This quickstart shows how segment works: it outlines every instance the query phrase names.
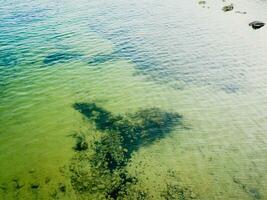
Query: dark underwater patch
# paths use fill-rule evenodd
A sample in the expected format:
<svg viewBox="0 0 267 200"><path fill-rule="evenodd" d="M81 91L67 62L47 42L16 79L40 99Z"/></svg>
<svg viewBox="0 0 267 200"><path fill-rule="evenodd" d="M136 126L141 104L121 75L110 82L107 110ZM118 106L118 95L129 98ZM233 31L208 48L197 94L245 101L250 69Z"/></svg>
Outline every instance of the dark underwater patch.
<svg viewBox="0 0 267 200"><path fill-rule="evenodd" d="M166 200L195 200L199 199L198 197L192 190L189 186L185 185L179 177L177 172L173 170L169 169L171 170L168 170L168 174L167 175L168 181L166 184L166 188L161 193L161 197L162 197Z"/></svg>
<svg viewBox="0 0 267 200"><path fill-rule="evenodd" d="M74 103L74 108L84 115L88 119L93 122L98 130L115 132L122 137L124 144L124 148L132 149L133 147L138 148L139 145L149 144L153 142L158 139L165 137L167 133L171 132L175 125L181 122L182 117L179 113L164 112L158 108L154 108L144 109L140 110L135 113L128 113L124 116L120 115L114 115L110 112L98 106L94 103Z"/></svg>
<svg viewBox="0 0 267 200"><path fill-rule="evenodd" d="M48 13L49 9L45 8L33 8L29 10L19 11L17 11L17 10L10 13L11 14L7 16L2 20L9 23L6 24L10 24L12 25L16 24L16 26L20 25L24 25L24 26L28 24L38 22L44 20L48 15Z"/></svg>
<svg viewBox="0 0 267 200"><path fill-rule="evenodd" d="M235 177L235 176L233 177L232 178L234 183L236 184L246 193L254 200L262 199L262 195L257 188L252 187L252 188L242 182L241 181L241 180Z"/></svg>
<svg viewBox="0 0 267 200"><path fill-rule="evenodd" d="M71 61L78 60L82 58L82 55L77 53L65 52L58 52L50 54L44 58L43 63L46 65L54 65L60 63L66 63Z"/></svg>
<svg viewBox="0 0 267 200"><path fill-rule="evenodd" d="M106 62L108 62L117 58L115 54L99 54L97 55L96 55L90 58L87 62L89 65L97 65L102 64Z"/></svg>
<svg viewBox="0 0 267 200"><path fill-rule="evenodd" d="M106 199L123 199L131 197L134 199L144 199L147 194L145 191L136 190L134 186L138 183L138 179L128 174L126 167L129 162L133 152L138 150L140 147L151 144L155 141L164 137L173 130L174 126L181 124L182 116L177 113L166 112L157 108L153 108L140 110L134 113L127 113L124 115L115 115L94 103L76 103L72 106L87 118L90 122L95 124L96 129L103 132L102 137L93 143L91 151L83 151L75 156L70 167L71 175L71 181L74 189L82 194L90 193L91 194L99 194L101 198Z"/></svg>
<svg viewBox="0 0 267 200"><path fill-rule="evenodd" d="M240 89L240 88L237 84L231 83L233 84L230 83L228 84L223 85L221 89L225 91L227 93L235 93L239 91Z"/></svg>
<svg viewBox="0 0 267 200"><path fill-rule="evenodd" d="M74 150L79 151L83 151L88 149L88 144L87 142L84 134L79 134L81 135L75 135L76 140L76 144L75 145Z"/></svg>
<svg viewBox="0 0 267 200"><path fill-rule="evenodd" d="M0 66L7 67L13 67L17 65L18 64L18 60L14 52L7 50L1 50L0 53Z"/></svg>

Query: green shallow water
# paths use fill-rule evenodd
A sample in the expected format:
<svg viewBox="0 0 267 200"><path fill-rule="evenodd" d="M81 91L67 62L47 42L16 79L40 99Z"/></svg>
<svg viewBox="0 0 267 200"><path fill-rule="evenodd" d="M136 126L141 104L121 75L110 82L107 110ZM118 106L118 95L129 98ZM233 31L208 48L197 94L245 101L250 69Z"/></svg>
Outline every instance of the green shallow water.
<svg viewBox="0 0 267 200"><path fill-rule="evenodd" d="M171 132L147 145L142 145L132 153L126 165L118 168L127 171L127 175L135 177L139 180L134 186L135 190L127 198L132 199L267 199L267 161L266 136L267 126L266 56L267 49L266 26L256 32L246 25L253 19L267 20L265 14L267 10L267 4L263 1L234 2L238 9L248 11L247 15L221 12L222 2L207 2L211 9L203 9L197 2L153 1L134 1L130 3L118 1L82 1L61 3L50 1L16 1L12 2L0 1L0 166L0 199L102 199L101 192L98 186L92 194L79 192L75 189L70 165L93 161L82 158L83 152L74 151L76 139L72 136L77 133L83 133L89 146L88 154L94 153L93 141L101 141L101 135L106 134L94 127L94 119L90 121L73 107L74 103L82 102L95 103L115 116L138 112L142 109L158 108L165 112L178 113L183 116L181 125L174 126ZM73 160L78 157L78 162Z"/></svg>

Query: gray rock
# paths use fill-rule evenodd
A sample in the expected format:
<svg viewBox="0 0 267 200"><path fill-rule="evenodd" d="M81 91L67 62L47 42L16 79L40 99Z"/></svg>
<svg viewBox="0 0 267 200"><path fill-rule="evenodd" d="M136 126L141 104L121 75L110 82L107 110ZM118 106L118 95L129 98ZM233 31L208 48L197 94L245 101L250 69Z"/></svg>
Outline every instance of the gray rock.
<svg viewBox="0 0 267 200"><path fill-rule="evenodd" d="M198 2L201 6L202 5L206 4L206 1L205 0L201 0Z"/></svg>
<svg viewBox="0 0 267 200"><path fill-rule="evenodd" d="M264 26L265 24L265 23L258 21L253 21L255 22L251 22L249 25L250 27L251 25L253 29L258 29Z"/></svg>
<svg viewBox="0 0 267 200"><path fill-rule="evenodd" d="M231 4L229 5L225 6L221 9L225 12L230 11L232 11L234 8L233 4Z"/></svg>

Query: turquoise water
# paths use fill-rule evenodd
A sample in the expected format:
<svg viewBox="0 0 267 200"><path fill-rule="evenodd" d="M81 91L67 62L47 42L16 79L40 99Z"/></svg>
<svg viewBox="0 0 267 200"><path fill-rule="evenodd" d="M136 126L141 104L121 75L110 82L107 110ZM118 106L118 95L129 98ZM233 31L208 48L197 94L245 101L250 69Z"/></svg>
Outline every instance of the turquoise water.
<svg viewBox="0 0 267 200"><path fill-rule="evenodd" d="M196 1L124 1L114 0L106 2L101 0L54 1L48 0L42 1L0 0L0 199L184 199L267 199L267 193L267 69L267 31L266 26L256 31L247 25L252 21L257 20L267 22L267 1L236 0L232 2L207 1L204 8ZM138 144L126 143L125 133L137 134ZM234 2L234 12L222 12L221 7ZM97 105L94 109L75 107L78 103L87 103L86 105ZM104 157L111 153L116 162ZM77 145L80 137L86 146ZM235 13L235 11L247 11L246 15ZM100 167L105 162L113 167ZM108 124L102 123L102 115ZM100 168L94 161L99 162Z"/></svg>

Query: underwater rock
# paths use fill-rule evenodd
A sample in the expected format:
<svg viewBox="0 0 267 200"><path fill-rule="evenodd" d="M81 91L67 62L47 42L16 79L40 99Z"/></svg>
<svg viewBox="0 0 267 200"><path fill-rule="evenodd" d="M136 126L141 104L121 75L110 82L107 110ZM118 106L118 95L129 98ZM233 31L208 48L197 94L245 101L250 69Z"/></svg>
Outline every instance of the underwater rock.
<svg viewBox="0 0 267 200"><path fill-rule="evenodd" d="M45 183L48 184L51 180L51 178L50 177L46 177L45 179Z"/></svg>
<svg viewBox="0 0 267 200"><path fill-rule="evenodd" d="M85 136L83 135L79 135L77 136L76 137L76 146L75 144L74 150L79 151L83 151L87 149L88 149L88 144L85 139Z"/></svg>
<svg viewBox="0 0 267 200"><path fill-rule="evenodd" d="M249 23L249 26L252 26L253 29L258 29L264 26L266 24L264 23L259 21L256 21Z"/></svg>
<svg viewBox="0 0 267 200"><path fill-rule="evenodd" d="M29 172L30 174L35 173L35 169L30 169Z"/></svg>
<svg viewBox="0 0 267 200"><path fill-rule="evenodd" d="M33 189L38 189L40 185L38 184L40 183L31 183L30 187Z"/></svg>
<svg viewBox="0 0 267 200"><path fill-rule="evenodd" d="M80 59L83 56L80 54L68 52L55 52L57 53L53 53L44 58L43 63L46 65L54 65L60 63L64 63L69 62L71 61Z"/></svg>
<svg viewBox="0 0 267 200"><path fill-rule="evenodd" d="M59 190L62 192L66 192L66 185L62 183L59 183Z"/></svg>
<svg viewBox="0 0 267 200"><path fill-rule="evenodd" d="M25 186L25 185L22 181L17 178L14 178L13 181L13 185L16 190L18 190Z"/></svg>
<svg viewBox="0 0 267 200"><path fill-rule="evenodd" d="M234 8L233 4L231 4L229 5L225 6L221 9L225 12L230 11L232 11Z"/></svg>
<svg viewBox="0 0 267 200"><path fill-rule="evenodd" d="M4 191L8 189L7 185L5 184L7 183L3 183L1 184L0 185L0 189L4 190Z"/></svg>

